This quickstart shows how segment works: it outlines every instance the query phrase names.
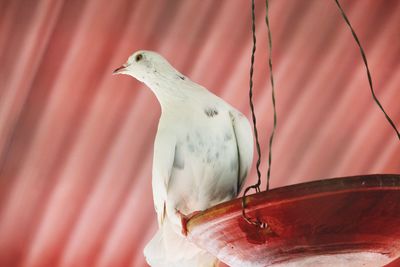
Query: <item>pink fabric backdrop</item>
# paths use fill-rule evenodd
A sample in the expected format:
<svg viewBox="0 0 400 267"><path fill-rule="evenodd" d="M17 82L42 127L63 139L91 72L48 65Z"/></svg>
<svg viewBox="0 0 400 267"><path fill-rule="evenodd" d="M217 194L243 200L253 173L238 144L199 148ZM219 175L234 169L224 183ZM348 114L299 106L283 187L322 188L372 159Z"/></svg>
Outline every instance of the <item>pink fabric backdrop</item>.
<svg viewBox="0 0 400 267"><path fill-rule="evenodd" d="M181 0L74 0L70 1L58 0L1 0L0 5L0 266L27 266L32 267L59 266L146 266L141 250L157 228L151 193L151 172L153 141L160 111L157 101L150 91L138 82L128 77L110 75L113 69L121 65L133 51L140 49L154 50L164 55L178 69L195 81L204 85L249 116L248 93L248 76L251 46L249 1ZM273 150L272 187L331 177L361 174L400 172L400 142L371 98L366 76L359 52L333 1L277 0L272 2L270 10L274 48L273 57L277 92L278 128ZM396 124L400 127L400 2L396 0L343 0L343 5L366 51L378 96ZM258 45L255 76L255 103L263 152L262 169L266 171L267 143L272 123L272 114L267 66L267 51L264 1L256 0ZM254 167L249 182L255 181Z"/></svg>

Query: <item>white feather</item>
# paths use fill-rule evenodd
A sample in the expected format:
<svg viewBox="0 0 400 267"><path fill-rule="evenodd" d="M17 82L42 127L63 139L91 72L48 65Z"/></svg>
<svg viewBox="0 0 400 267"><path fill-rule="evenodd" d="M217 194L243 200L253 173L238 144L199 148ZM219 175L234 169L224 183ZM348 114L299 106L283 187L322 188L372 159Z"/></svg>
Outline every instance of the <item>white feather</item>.
<svg viewBox="0 0 400 267"><path fill-rule="evenodd" d="M253 140L251 127L247 119L238 111L203 87L193 82L174 69L166 60L156 53L148 51L138 51L132 55L124 66L118 73L128 74L145 83L155 94L161 105L162 111L154 147L152 182L154 203L160 228L144 251L148 263L152 266L202 266L206 267L213 266L218 259L188 241L181 233L181 214L187 215L195 211L203 210L217 204L231 199L237 196L251 167L253 155Z"/></svg>

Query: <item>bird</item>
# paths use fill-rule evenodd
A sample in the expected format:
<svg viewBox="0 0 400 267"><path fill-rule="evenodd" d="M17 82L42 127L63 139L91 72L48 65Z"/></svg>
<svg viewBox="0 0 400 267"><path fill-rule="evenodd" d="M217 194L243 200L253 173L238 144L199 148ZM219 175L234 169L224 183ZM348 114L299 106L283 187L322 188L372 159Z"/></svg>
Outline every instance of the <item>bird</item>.
<svg viewBox="0 0 400 267"><path fill-rule="evenodd" d="M182 222L188 216L195 212L202 211L215 205L235 198L241 190L251 167L253 158L253 137L252 128L247 118L239 111L204 87L194 82L174 68L164 57L154 51L140 50L133 53L123 65L115 70L113 74L123 74L131 76L146 85L155 95L161 107L161 113L154 143L154 148L152 172L152 187L154 203L159 229L144 249L144 255L148 264L154 267L206 267L217 266L218 262L217 258L189 241L186 237Z"/></svg>

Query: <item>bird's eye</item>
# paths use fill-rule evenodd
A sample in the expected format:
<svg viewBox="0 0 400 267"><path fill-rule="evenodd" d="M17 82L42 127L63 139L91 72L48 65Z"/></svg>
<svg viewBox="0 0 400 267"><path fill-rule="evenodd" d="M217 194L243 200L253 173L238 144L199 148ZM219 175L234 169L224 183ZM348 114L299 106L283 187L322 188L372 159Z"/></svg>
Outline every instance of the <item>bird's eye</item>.
<svg viewBox="0 0 400 267"><path fill-rule="evenodd" d="M138 54L137 56L136 54L135 60L136 62L140 61L143 57L143 55L142 54Z"/></svg>

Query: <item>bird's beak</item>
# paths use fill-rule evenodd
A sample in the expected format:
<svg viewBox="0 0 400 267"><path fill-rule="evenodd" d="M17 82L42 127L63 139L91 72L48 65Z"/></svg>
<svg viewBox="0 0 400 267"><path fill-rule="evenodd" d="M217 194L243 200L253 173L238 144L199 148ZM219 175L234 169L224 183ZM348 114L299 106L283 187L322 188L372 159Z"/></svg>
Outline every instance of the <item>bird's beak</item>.
<svg viewBox="0 0 400 267"><path fill-rule="evenodd" d="M123 65L119 67L113 71L114 76L115 74L119 74L123 72L125 70L126 66L127 65Z"/></svg>
<svg viewBox="0 0 400 267"><path fill-rule="evenodd" d="M116 74L120 74L124 72L128 66L127 64L124 64L120 67L115 69L113 72L114 76Z"/></svg>

